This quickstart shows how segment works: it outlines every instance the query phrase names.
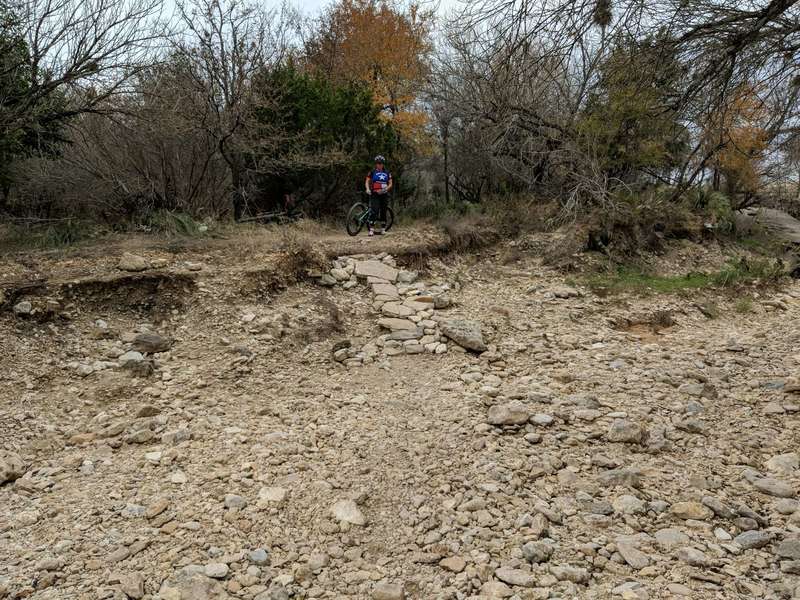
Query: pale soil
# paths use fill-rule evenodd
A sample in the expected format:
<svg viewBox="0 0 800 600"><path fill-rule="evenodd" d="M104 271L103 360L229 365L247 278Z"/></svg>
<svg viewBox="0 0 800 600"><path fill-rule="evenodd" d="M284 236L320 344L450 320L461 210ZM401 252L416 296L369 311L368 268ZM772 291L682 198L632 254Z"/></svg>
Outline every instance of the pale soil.
<svg viewBox="0 0 800 600"><path fill-rule="evenodd" d="M538 256L524 252L516 263L501 265L508 248L491 249L474 256L432 260L423 280L453 284L455 306L445 312L479 321L503 360L491 363L469 354L399 356L349 370L330 360L332 343L347 338L362 344L379 333L365 287L327 290L306 282L280 293L244 292L248 273L268 265L281 240L243 242L237 239L175 250L134 244L56 256L9 257L2 261L2 278L18 280L36 275L59 281L111 275L123 249L166 260L178 271L185 261L202 262L195 289L156 299L151 311L133 307L110 287L105 295L74 299L63 308L70 317L41 323L0 314L0 449L17 451L29 466L24 478L0 488L0 576L11 598L125 598L118 583L121 574L142 573L145 598L157 599L163 581L185 566L225 562L231 571L216 585L183 598L372 598L377 582L401 584L407 598L669 598L800 597L798 576L781 571L778 545L800 534L800 514L753 486L754 471L800 489L796 457L766 464L774 456L796 453L800 434L799 398L787 390L798 370L800 286L792 282L784 289L645 298L552 297L565 277L542 266ZM175 340L172 350L156 356L160 367L150 378L136 378L122 370L106 370L81 379L67 363L100 357L117 341L92 338L96 318L122 335L146 324ZM435 239L433 230L354 241L334 234L323 243L329 253L397 251ZM712 496L736 510L743 504L764 517L763 523L715 516L686 520L670 511L673 504ZM531 412L551 416L553 423L502 428L486 424L488 407L518 398ZM656 541L656 531L674 527L689 537L678 546L702 551L708 564L693 567ZM615 417L635 422L651 434L643 443L610 442L604 436ZM356 498L366 525L338 524L329 511L337 500ZM538 538L552 544L554 554L542 564L528 564L519 548ZM491 585L503 566L534 574L533 587ZM771 537L761 548L744 549L726 538L754 526ZM640 484L608 485L602 477L615 467L639 469ZM648 565L631 568L616 550L627 541L647 555ZM641 323L658 311L670 311L677 325L658 332ZM288 496L278 505L258 502L261 487L284 487ZM269 551L271 566L248 567L248 553L258 547ZM563 579L562 565L584 569L589 579L576 584ZM172 446L159 436L186 427L192 438ZM587 507L587 498L612 503L612 513L600 516ZM712 300L721 316L709 321L694 306ZM733 304L744 295L753 296L753 313L737 314ZM146 428L156 433L150 442L128 443L129 436ZM237 510L224 506L226 494L240 495L248 504ZM438 564L454 556L466 561L460 574ZM341 310L344 331L337 332L329 304ZM140 515L163 499L168 506L156 516ZM124 432L104 438L99 433L118 422ZM156 417L135 417L144 405L153 407ZM478 384L463 375L480 371ZM157 464L144 455L163 452Z"/></svg>

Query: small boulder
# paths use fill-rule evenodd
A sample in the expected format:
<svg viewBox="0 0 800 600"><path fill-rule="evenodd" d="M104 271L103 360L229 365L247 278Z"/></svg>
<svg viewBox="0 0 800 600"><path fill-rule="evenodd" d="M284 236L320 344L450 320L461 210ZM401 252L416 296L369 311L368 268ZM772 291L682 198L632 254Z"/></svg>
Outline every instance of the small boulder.
<svg viewBox="0 0 800 600"><path fill-rule="evenodd" d="M466 563L464 559L458 556L453 556L442 559L438 564L443 568L447 570L455 573L459 573L463 571L466 567Z"/></svg>
<svg viewBox="0 0 800 600"><path fill-rule="evenodd" d="M646 431L639 425L632 421L624 419L615 419L610 426L606 434L606 439L611 442L640 444L646 439Z"/></svg>
<svg viewBox="0 0 800 600"><path fill-rule="evenodd" d="M530 588L534 587L536 584L536 578L533 573L513 568L501 567L495 571L495 576L501 581L512 586Z"/></svg>
<svg viewBox="0 0 800 600"><path fill-rule="evenodd" d="M157 597L161 600L229 600L230 597L219 582L205 575L203 566L190 565L175 573L161 584Z"/></svg>
<svg viewBox="0 0 800 600"><path fill-rule="evenodd" d="M748 530L750 531L745 531L735 537L733 541L745 550L762 548L770 543L774 537L770 532L755 530Z"/></svg>
<svg viewBox="0 0 800 600"><path fill-rule="evenodd" d="M487 422L492 425L500 426L507 425L522 425L528 422L530 415L529 409L522 403L518 401L513 401L505 404L491 406L488 412Z"/></svg>
<svg viewBox="0 0 800 600"><path fill-rule="evenodd" d="M675 516L684 520L706 520L711 518L714 513L706 506L698 502L677 502L670 507L670 512Z"/></svg>
<svg viewBox="0 0 800 600"><path fill-rule="evenodd" d="M228 565L224 563L210 563L205 566L204 573L206 576L215 579L224 579L228 575L229 569Z"/></svg>
<svg viewBox="0 0 800 600"><path fill-rule="evenodd" d="M791 498L795 497L795 489L788 483L774 478L767 477L763 478L756 478L752 481L752 485L759 491L765 494L782 498Z"/></svg>
<svg viewBox="0 0 800 600"><path fill-rule="evenodd" d="M131 573L120 576L120 588L127 598L134 600L139 600L143 598L145 593L144 585L145 581L144 576L140 573Z"/></svg>
<svg viewBox="0 0 800 600"><path fill-rule="evenodd" d="M790 538L782 541L777 547L775 552L780 558L795 560L800 560L800 539L796 538Z"/></svg>
<svg viewBox="0 0 800 600"><path fill-rule="evenodd" d="M120 270L130 272L139 272L144 271L150 268L150 265L148 260L141 256L126 252L121 257L117 265Z"/></svg>
<svg viewBox="0 0 800 600"><path fill-rule="evenodd" d="M0 485L1 485L7 482L11 482L22 477L26 470L25 465L21 458L18 454L10 452L0 452Z"/></svg>
<svg viewBox="0 0 800 600"><path fill-rule="evenodd" d="M373 590L372 595L372 600L405 600L405 595L402 584L390 583L378 583Z"/></svg>
<svg viewBox="0 0 800 600"><path fill-rule="evenodd" d="M353 500L346 499L338 501L331 507L330 512L336 520L358 526L364 526L366 523L366 518Z"/></svg>
<svg viewBox="0 0 800 600"><path fill-rule="evenodd" d="M133 349L141 353L159 353L169 350L172 344L171 340L156 333L148 332L144 332L136 335L133 341Z"/></svg>
<svg viewBox="0 0 800 600"><path fill-rule="evenodd" d="M451 319L440 324L442 334L463 348L477 352L483 352L488 349L484 341L480 324L474 321L462 319Z"/></svg>
<svg viewBox="0 0 800 600"><path fill-rule="evenodd" d="M522 553L526 560L531 563L543 563L548 561L554 553L554 549L553 545L545 542L532 541L522 545Z"/></svg>
<svg viewBox="0 0 800 600"><path fill-rule="evenodd" d="M13 306L13 313L17 316L22 317L26 317L31 315L33 311L33 304L29 301L21 301Z"/></svg>

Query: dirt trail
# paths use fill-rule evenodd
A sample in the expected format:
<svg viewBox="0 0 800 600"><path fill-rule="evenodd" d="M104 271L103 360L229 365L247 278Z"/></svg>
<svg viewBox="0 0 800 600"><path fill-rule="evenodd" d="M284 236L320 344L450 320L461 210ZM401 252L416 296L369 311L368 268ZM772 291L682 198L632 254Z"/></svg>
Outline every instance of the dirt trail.
<svg viewBox="0 0 800 600"><path fill-rule="evenodd" d="M173 256L167 270L201 261L194 288L155 299L148 309L135 309L112 294L103 304L78 300L64 308L70 318L39 322L6 312L0 318L0 349L6 365L0 376L0 447L22 457L24 476L0 487L0 587L10 599L254 599L715 598L800 598L800 509L798 366L800 286L756 296L745 320L737 298L709 293L721 316L710 321L695 308L699 298L601 298L571 286L524 251L514 265L498 265L503 247L445 263L433 259L420 280L428 286L447 286L453 305L436 313L478 321L490 350L482 354L463 352L450 341L446 354L384 355L348 369L331 356L334 343L345 338L359 348L381 336L373 295L362 277L350 290L304 283L270 295L242 292L241 273L259 267L272 251L255 252L246 266L237 262L245 249L219 247ZM150 369L120 369L117 362L146 330L171 340L170 350L143 355ZM110 273L118 254L97 258L42 260L38 268L58 278L78 271ZM97 364L98 369L81 377L80 365Z"/></svg>

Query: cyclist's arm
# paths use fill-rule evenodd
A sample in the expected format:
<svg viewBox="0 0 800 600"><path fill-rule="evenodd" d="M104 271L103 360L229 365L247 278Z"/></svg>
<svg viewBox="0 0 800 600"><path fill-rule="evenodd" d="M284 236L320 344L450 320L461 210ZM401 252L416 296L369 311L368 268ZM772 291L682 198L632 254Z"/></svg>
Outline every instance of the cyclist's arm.
<svg viewBox="0 0 800 600"><path fill-rule="evenodd" d="M368 175L365 180L365 185L366 193L369 194L371 193L370 185L371 181L371 177Z"/></svg>
<svg viewBox="0 0 800 600"><path fill-rule="evenodd" d="M389 181L387 187L385 191L387 194L392 190L393 186L393 179L391 175L389 177Z"/></svg>

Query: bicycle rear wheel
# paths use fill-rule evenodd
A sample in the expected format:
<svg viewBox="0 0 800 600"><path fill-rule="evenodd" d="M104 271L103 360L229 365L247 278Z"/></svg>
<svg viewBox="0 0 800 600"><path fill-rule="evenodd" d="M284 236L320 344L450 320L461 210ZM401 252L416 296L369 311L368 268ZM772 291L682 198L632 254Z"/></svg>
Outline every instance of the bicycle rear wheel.
<svg viewBox="0 0 800 600"><path fill-rule="evenodd" d="M355 203L350 209L347 215L346 226L347 233L351 236L356 236L362 230L365 219L364 216L368 211L368 207L362 203Z"/></svg>
<svg viewBox="0 0 800 600"><path fill-rule="evenodd" d="M395 218L393 210L390 206L386 206L386 220L384 226L384 232L388 232L391 228L394 222L394 218Z"/></svg>

